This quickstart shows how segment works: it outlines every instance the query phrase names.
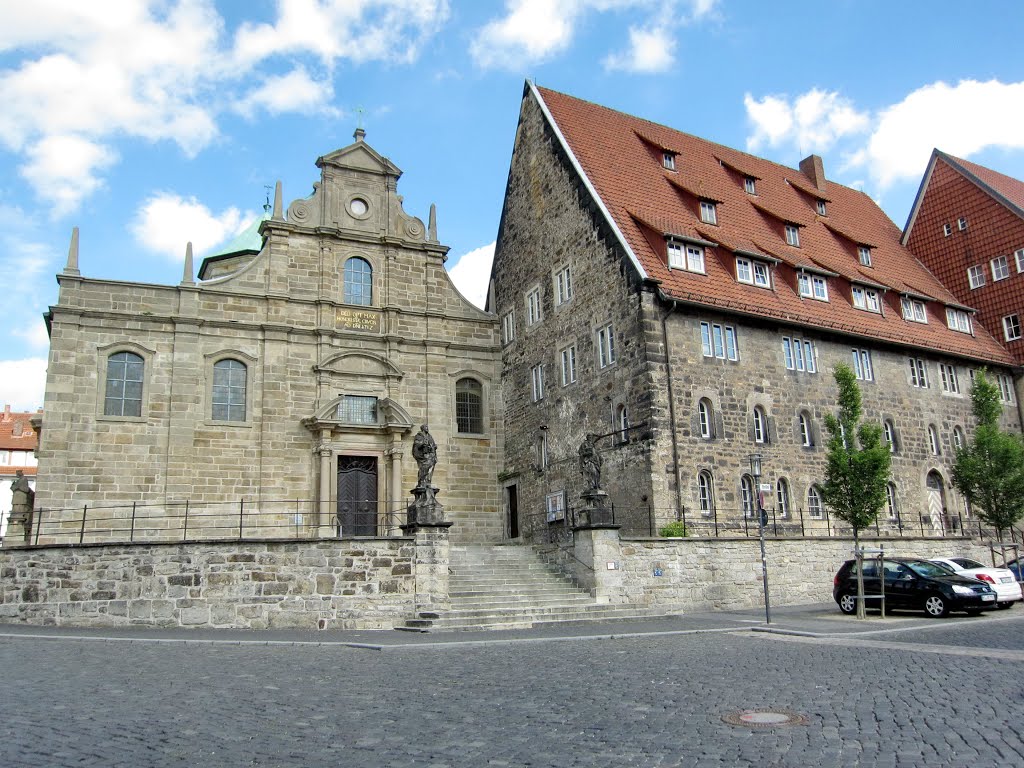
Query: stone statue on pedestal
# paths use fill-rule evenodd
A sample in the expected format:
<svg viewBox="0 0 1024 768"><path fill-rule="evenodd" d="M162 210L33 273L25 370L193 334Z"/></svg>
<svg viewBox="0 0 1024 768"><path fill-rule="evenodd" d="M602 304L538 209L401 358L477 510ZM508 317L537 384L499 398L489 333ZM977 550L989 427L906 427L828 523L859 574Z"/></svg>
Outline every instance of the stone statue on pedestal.
<svg viewBox="0 0 1024 768"><path fill-rule="evenodd" d="M412 453L418 465L418 475L417 488L427 488L431 486L433 470L437 462L437 447L435 441L429 432L428 426L424 423L414 439Z"/></svg>
<svg viewBox="0 0 1024 768"><path fill-rule="evenodd" d="M11 482L12 504L12 510L9 516L7 537L13 542L17 540L18 532L25 543L29 543L31 532L35 492L21 469L16 471L16 478Z"/></svg>
<svg viewBox="0 0 1024 768"><path fill-rule="evenodd" d="M414 502L407 507L407 527L449 525L444 519L444 507L435 499L439 489L432 485L432 475L437 462L437 445L430 433L428 426L424 424L413 440L412 454L418 465L417 485L412 491Z"/></svg>
<svg viewBox="0 0 1024 768"><path fill-rule="evenodd" d="M583 505L576 514L576 527L606 527L613 524L613 513L608 501L608 494L600 488L603 459L597 447L598 436L588 433L579 447L579 467L583 479L584 491L579 495Z"/></svg>
<svg viewBox="0 0 1024 768"><path fill-rule="evenodd" d="M596 447L597 436L588 433L579 448L579 455L580 469L583 476L585 488L591 491L599 490L603 460Z"/></svg>

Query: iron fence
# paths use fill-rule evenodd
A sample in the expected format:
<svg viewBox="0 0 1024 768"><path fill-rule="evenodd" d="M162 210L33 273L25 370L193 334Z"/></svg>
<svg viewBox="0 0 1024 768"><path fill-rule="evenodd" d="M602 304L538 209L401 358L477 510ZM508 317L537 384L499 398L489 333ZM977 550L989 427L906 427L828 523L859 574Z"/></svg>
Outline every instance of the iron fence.
<svg viewBox="0 0 1024 768"><path fill-rule="evenodd" d="M105 543L147 543L185 541L217 541L269 539L347 538L361 536L382 538L404 535L401 526L406 523L406 502L384 502L372 500L338 503L298 499L241 499L229 502L197 502L190 500L163 503L97 504L71 508L42 508L34 511L26 545Z"/></svg>

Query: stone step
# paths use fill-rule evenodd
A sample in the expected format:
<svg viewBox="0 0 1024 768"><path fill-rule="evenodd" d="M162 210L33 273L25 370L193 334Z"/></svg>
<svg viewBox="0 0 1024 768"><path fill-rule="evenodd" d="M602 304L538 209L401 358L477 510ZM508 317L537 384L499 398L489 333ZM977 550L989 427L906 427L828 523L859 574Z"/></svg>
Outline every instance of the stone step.
<svg viewBox="0 0 1024 768"><path fill-rule="evenodd" d="M451 611L485 608L492 609L509 607L510 608L529 608L535 606L566 605L587 606L594 604L592 599L584 595L576 596L552 595L548 597L536 598L505 598L483 597L472 599L460 599L451 601Z"/></svg>
<svg viewBox="0 0 1024 768"><path fill-rule="evenodd" d="M497 597L536 596L541 597L555 595L590 597L580 590L557 585L535 585L529 588L524 586L517 588L495 589L464 587L450 591L449 595L452 599L461 598L469 598L491 596Z"/></svg>
<svg viewBox="0 0 1024 768"><path fill-rule="evenodd" d="M566 610L544 614L521 614L510 616L457 616L446 614L440 619L431 622L428 631L463 631L549 627L561 625L570 626L606 622L626 621L639 618L657 618L673 615L661 610L644 609L626 606L613 607L593 605L581 610Z"/></svg>

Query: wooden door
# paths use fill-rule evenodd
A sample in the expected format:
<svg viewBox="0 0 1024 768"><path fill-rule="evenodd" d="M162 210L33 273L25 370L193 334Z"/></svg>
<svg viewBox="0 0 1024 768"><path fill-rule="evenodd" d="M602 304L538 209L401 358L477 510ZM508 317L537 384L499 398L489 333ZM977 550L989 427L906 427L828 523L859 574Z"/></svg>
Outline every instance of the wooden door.
<svg viewBox="0 0 1024 768"><path fill-rule="evenodd" d="M339 536L377 536L377 511L378 507L377 488L377 458L370 456L338 456L337 488L337 527Z"/></svg>

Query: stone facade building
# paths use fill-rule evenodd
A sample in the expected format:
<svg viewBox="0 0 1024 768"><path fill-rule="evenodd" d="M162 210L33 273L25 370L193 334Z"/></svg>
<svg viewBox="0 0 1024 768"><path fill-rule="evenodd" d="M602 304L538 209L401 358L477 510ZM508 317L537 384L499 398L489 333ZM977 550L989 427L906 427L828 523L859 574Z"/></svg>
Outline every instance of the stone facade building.
<svg viewBox="0 0 1024 768"><path fill-rule="evenodd" d="M893 477L881 526L930 534L955 531L966 522L964 505L949 483L955 449L974 429L968 394L973 372L983 367L1010 381L1020 362L900 242L901 232L867 195L827 180L820 157L810 156L796 170L528 83L524 92L496 249L488 307L499 316L502 330L505 447L502 481L511 528L543 533L578 506L581 488L576 451L587 433L602 435L603 481L625 533L653 534L668 521L682 519L698 533L741 530L753 514L756 488L749 471L748 454L764 455L761 491L774 523L792 530L824 531L830 524L818 490L825 468L824 416L835 409L837 390L831 373L838 362L852 365L861 383L866 417L882 423L893 452ZM1004 426L1020 430L1019 394L1005 388Z"/></svg>
<svg viewBox="0 0 1024 768"><path fill-rule="evenodd" d="M1024 365L1024 182L934 149L901 241L964 303L977 308L977 319L1012 354L1017 365Z"/></svg>
<svg viewBox="0 0 1024 768"><path fill-rule="evenodd" d="M181 538L184 531L258 536L381 536L397 531L418 474L409 449L420 424L428 423L442 457L434 476L456 541L496 540L502 537L496 479L503 443L499 345L496 320L463 299L443 268L448 248L438 241L433 207L427 224L405 212L397 190L400 168L371 148L358 129L353 144L317 159L322 175L312 194L283 209L279 184L272 214L260 224L258 246L209 259L194 280L190 246L180 285L153 285L89 278L80 273L76 230L66 269L59 275L60 297L47 316L51 339L36 507L41 510L40 543L65 541L82 527L90 541L128 539L128 525L153 537Z"/></svg>

